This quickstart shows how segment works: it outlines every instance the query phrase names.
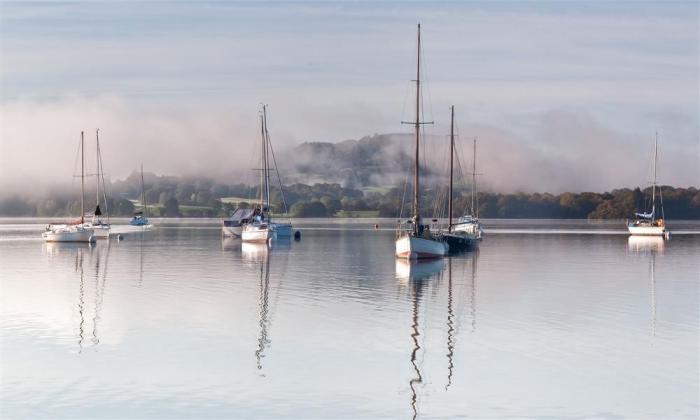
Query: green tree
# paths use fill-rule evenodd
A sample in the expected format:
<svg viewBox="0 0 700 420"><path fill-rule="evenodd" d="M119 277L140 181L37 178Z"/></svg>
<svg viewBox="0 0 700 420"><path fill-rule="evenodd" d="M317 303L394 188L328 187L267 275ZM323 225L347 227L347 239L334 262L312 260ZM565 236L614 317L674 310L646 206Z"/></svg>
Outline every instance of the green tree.
<svg viewBox="0 0 700 420"><path fill-rule="evenodd" d="M291 209L291 214L295 217L325 217L329 214L326 208L320 201L313 201L309 202L298 202L294 204Z"/></svg>
<svg viewBox="0 0 700 420"><path fill-rule="evenodd" d="M163 214L167 217L179 217L180 215L179 207L179 203L177 199L171 196L164 204L164 210Z"/></svg>

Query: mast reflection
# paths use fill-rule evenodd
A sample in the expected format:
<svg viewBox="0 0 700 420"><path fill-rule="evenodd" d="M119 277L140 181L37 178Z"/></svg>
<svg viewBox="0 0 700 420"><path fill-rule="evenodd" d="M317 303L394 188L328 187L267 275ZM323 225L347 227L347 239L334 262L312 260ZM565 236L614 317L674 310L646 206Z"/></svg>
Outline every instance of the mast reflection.
<svg viewBox="0 0 700 420"><path fill-rule="evenodd" d="M448 372L447 383L444 390L447 390L451 384L454 364L453 362L454 354L454 349L455 343L453 334L455 330L454 326L453 300L452 268L452 260L448 259L448 289L447 312L447 346Z"/></svg>
<svg viewBox="0 0 700 420"><path fill-rule="evenodd" d="M78 337L78 341L79 353L82 353L84 337L84 280L83 257L83 250L80 248L76 254L75 266L76 272L78 272L80 277L79 288L78 307L78 311L80 319L78 329L79 330Z"/></svg>
<svg viewBox="0 0 700 420"><path fill-rule="evenodd" d="M101 319L100 315L103 303L107 280L108 264L111 247L111 240L107 244L107 248L104 259L104 267L101 282L99 273L100 261L99 252L97 255L95 279L95 288L94 311L92 336L92 341L93 345L98 345L100 340L98 332L98 325Z"/></svg>
<svg viewBox="0 0 700 420"><path fill-rule="evenodd" d="M269 315L270 268L270 249L268 244L244 243L241 244L241 251L244 259L254 262L259 265L259 288L260 292L259 301L259 323L260 331L257 348L255 352L256 364L258 370L262 371L263 367L262 361L265 356L265 350L270 345L271 341L268 334L268 330L270 322ZM261 372L262 376L266 375Z"/></svg>
<svg viewBox="0 0 700 420"><path fill-rule="evenodd" d="M440 260L420 262L402 260L396 259L396 276L403 283L409 283L413 297L411 333L410 335L413 345L410 357L410 362L415 376L409 380L409 387L411 391L411 406L413 413L413 419L417 419L418 413L417 401L418 403L417 386L423 382L423 377L417 362L417 357L418 353L421 348L419 340L420 336L419 311L424 288L430 283L430 279L434 276L436 277L444 268L444 261Z"/></svg>
<svg viewBox="0 0 700 420"><path fill-rule="evenodd" d="M652 337L656 337L656 314L657 312L656 297L655 262L657 255L663 255L666 242L662 237L630 236L628 239L628 250L633 253L641 256L648 255L649 265L648 271L650 295L650 325Z"/></svg>

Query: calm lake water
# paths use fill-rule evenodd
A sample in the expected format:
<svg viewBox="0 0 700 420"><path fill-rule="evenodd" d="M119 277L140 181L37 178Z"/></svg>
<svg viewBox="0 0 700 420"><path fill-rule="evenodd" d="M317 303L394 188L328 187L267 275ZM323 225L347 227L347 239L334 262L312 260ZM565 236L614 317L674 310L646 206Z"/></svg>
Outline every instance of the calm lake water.
<svg viewBox="0 0 700 420"><path fill-rule="evenodd" d="M42 243L39 220L0 219L0 418L169 418L372 417L398 418L471 417L476 418L557 417L696 418L699 412L700 223L672 223L670 241L629 240L619 222L598 224L561 221L486 221L487 233L479 251L425 264L409 265L394 259L392 221L381 220L382 230L372 230L373 221L306 220L296 223L304 235L299 242L276 243L270 248L222 239L217 220L162 221L152 232L124 234L124 239L100 242L93 246Z"/></svg>

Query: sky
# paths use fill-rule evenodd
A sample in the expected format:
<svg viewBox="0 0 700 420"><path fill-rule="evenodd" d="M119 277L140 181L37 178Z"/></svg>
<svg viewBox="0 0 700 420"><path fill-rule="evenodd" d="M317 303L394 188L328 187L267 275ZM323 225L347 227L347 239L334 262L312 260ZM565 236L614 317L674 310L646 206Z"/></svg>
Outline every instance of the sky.
<svg viewBox="0 0 700 420"><path fill-rule="evenodd" d="M260 102L268 103L270 132L278 150L307 141L341 141L373 134L411 131L399 122L411 118L411 80L415 78L416 23L421 21L424 58L424 94L426 119L436 121L429 133L441 137L449 131L449 105L455 105L460 143L479 137L483 184L500 191L596 191L647 185L651 177L651 157L655 133L659 132L659 181L676 186L700 186L699 11L698 2L538 2L102 2L0 2L0 189L29 188L71 178L81 129L91 142L99 127L105 168L111 178L123 178L141 164L154 173L208 175L238 182L234 177L251 167L250 149L255 146Z"/></svg>

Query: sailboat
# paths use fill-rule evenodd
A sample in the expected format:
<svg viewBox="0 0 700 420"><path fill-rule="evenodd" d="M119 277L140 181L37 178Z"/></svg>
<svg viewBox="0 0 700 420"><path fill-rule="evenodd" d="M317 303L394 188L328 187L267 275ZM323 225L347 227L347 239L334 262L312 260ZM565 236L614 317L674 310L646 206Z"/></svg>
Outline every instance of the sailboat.
<svg viewBox="0 0 700 420"><path fill-rule="evenodd" d="M144 183L143 168L143 164L141 164L141 198L142 210L135 212L132 218L128 223L132 226L149 226L148 213L148 208L146 200L145 187Z"/></svg>
<svg viewBox="0 0 700 420"><path fill-rule="evenodd" d="M395 249L396 257L409 259L440 258L447 254L449 246L431 233L429 227L423 224L420 213L420 191L419 182L420 178L419 159L421 122L420 118L421 114L420 55L420 23L418 26L416 89L416 101L415 122L410 123L415 126L414 191L412 210L413 217L405 223L411 226L407 229L400 225L395 243Z"/></svg>
<svg viewBox="0 0 700 420"><path fill-rule="evenodd" d="M241 235L241 239L245 242L267 242L273 239L282 238L291 238L292 234L292 223L273 222L270 212L270 156L275 163L274 153L270 143L270 134L267 129L267 106L263 105L260 120L260 130L262 141L260 160L262 168L260 175L260 204L249 217L249 221L242 226ZM275 171L282 190L282 185L276 163L275 166ZM284 194L281 199L284 201Z"/></svg>
<svg viewBox="0 0 700 420"><path fill-rule="evenodd" d="M442 240L447 243L451 252L477 248L482 236L482 230L477 218L467 215L460 217L457 223L453 224L453 194L455 141L454 140L454 106L451 106L450 154L450 177L448 197L448 225L446 231L439 232L437 236ZM471 198L472 214L474 214L475 204L476 172L476 139L474 142L474 161L472 175L472 196Z"/></svg>
<svg viewBox="0 0 700 420"><path fill-rule="evenodd" d="M665 218L663 208L663 200L661 190L659 188L659 194L661 214L660 218L657 217L656 206L657 170L658 144L658 132L655 137L654 150L653 178L652 189L652 199L650 212L635 212L635 218L632 220L628 220L627 225L629 231L631 235L660 236L668 239L670 233L665 229Z"/></svg>
<svg viewBox="0 0 700 420"><path fill-rule="evenodd" d="M272 240L275 236L275 231L270 223L269 200L270 192L269 181L268 158L268 139L266 133L265 121L266 113L266 106L263 105L263 112L260 117L261 129L261 161L260 198L259 206L253 210L252 220L248 224L244 225L241 234L241 239L246 242L257 242L264 243Z"/></svg>
<svg viewBox="0 0 700 420"><path fill-rule="evenodd" d="M94 229L86 225L84 217L85 213L84 200L84 180L85 176L84 163L84 134L81 130L81 139L80 143L81 157L81 213L80 220L69 224L51 224L47 225L45 230L42 234L42 238L47 242L85 242L90 243L95 241Z"/></svg>
<svg viewBox="0 0 700 420"><path fill-rule="evenodd" d="M110 227L108 211L106 198L104 190L104 172L101 157L101 152L99 140L99 129L97 129L96 134L96 181L96 205L91 222L85 222L85 226L94 229L94 234L97 239L109 239ZM100 217L103 213L100 207L100 186L101 182L103 187L103 193L105 212L107 212L107 221L103 221Z"/></svg>

